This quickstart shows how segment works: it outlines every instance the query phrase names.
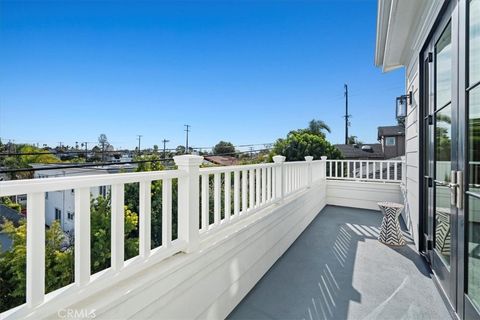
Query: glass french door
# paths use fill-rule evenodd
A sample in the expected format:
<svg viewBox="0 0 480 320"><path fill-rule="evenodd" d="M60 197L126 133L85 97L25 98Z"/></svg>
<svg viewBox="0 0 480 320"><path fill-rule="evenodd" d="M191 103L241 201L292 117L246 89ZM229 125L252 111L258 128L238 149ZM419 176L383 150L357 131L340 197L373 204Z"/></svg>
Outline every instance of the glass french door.
<svg viewBox="0 0 480 320"><path fill-rule="evenodd" d="M424 156L425 188L427 203L426 232L429 245L428 255L432 269L445 294L454 304L456 293L455 263L453 263L456 256L455 233L458 211L456 204L457 180L459 169L458 149L459 139L455 139L459 135L458 110L453 88L456 71L454 67L456 63L454 54L455 46L452 41L455 25L451 17L454 9L453 5L449 15L445 15L423 54L424 65L423 87L424 91L424 114L426 151Z"/></svg>
<svg viewBox="0 0 480 320"><path fill-rule="evenodd" d="M451 306L462 319L480 319L480 0L451 0L431 36L421 56L422 111L423 175L422 185L423 195L423 218L424 248L435 276Z"/></svg>
<svg viewBox="0 0 480 320"><path fill-rule="evenodd" d="M465 94L466 116L467 153L466 157L467 181L465 196L466 213L464 238L465 240L465 267L464 286L465 318L470 319L479 319L480 307L480 0L469 0L466 5L466 26L465 31L466 35L465 66L465 89L463 93Z"/></svg>

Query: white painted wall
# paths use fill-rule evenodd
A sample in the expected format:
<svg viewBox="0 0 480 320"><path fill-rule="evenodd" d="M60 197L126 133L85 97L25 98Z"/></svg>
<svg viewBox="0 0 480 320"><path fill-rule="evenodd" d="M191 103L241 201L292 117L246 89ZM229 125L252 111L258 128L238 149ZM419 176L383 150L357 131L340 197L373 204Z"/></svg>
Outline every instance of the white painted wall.
<svg viewBox="0 0 480 320"><path fill-rule="evenodd" d="M399 183L389 183L375 182L355 181L333 180L327 180L327 204L350 207L375 210L379 210L377 202L387 201L399 203L403 203L400 187Z"/></svg>
<svg viewBox="0 0 480 320"><path fill-rule="evenodd" d="M419 91L419 72L418 59L415 59L411 67L407 68L406 77L406 92L412 91L413 97L411 105L407 105L407 117L405 122L406 132L406 152L405 156L406 166L406 176L405 195L407 204L404 213L404 218L418 248L419 240L419 219L420 215L419 200L419 133L420 119L418 104L420 100Z"/></svg>
<svg viewBox="0 0 480 320"><path fill-rule="evenodd" d="M114 318L189 319L199 318L222 319L226 317L276 261L288 248L321 210L325 206L326 200L325 183L316 183L312 188L287 198L284 202L275 204L235 224L230 225L203 241L198 252L187 254L178 254L155 265L149 271L133 276L122 282L72 306L78 310L95 310L96 318L110 319Z"/></svg>

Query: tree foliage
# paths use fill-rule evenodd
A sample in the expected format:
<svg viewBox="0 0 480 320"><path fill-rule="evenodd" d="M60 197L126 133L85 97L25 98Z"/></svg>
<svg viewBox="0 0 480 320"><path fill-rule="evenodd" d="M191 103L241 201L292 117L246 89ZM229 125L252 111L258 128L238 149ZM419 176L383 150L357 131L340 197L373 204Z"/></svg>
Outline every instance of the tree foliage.
<svg viewBox="0 0 480 320"><path fill-rule="evenodd" d="M278 139L273 146L272 155L281 155L285 156L287 161L303 161L305 156L312 156L316 159L320 159L321 156L326 156L331 159L340 159L341 155L340 151L326 140L325 135L321 130L330 130L324 122L319 120L311 120L307 129L301 129L289 132L285 139Z"/></svg>
<svg viewBox="0 0 480 320"><path fill-rule="evenodd" d="M215 145L212 151L214 155L232 155L232 157L235 153L235 149L234 145L231 142L221 141Z"/></svg>

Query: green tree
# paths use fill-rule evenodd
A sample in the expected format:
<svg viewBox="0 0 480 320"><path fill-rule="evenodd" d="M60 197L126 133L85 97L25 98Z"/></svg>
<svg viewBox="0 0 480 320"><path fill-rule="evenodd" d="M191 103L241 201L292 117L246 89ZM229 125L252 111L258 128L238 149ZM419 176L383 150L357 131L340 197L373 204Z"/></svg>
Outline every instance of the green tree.
<svg viewBox="0 0 480 320"><path fill-rule="evenodd" d="M26 221L22 219L17 227L11 222L6 220L2 225L2 232L8 234L12 241L12 248L0 254L0 312L10 309L25 302L26 282ZM45 238L46 245L45 250L45 269L46 273L45 284L47 293L67 285L73 282L73 248L65 248L66 237L62 231L59 222L55 221L46 231Z"/></svg>
<svg viewBox="0 0 480 320"><path fill-rule="evenodd" d="M363 142L359 140L357 136L353 135L352 135L350 136L349 136L347 140L347 144L362 144Z"/></svg>
<svg viewBox="0 0 480 320"><path fill-rule="evenodd" d="M303 161L305 156L312 156L316 159L320 159L321 156L326 156L331 159L341 159L341 154L339 150L328 142L323 136L314 134L302 130L298 131L293 131L289 133L285 139L279 139L275 142L272 155L276 154L285 156L287 161Z"/></svg>
<svg viewBox="0 0 480 320"><path fill-rule="evenodd" d="M324 122L325 121L312 119L309 123L308 127L306 130L311 133L317 135L322 135L325 133L322 131L328 131L326 132L331 133L331 131L330 127Z"/></svg>
<svg viewBox="0 0 480 320"><path fill-rule="evenodd" d="M212 151L214 155L219 155L223 154L228 155L235 155L235 149L234 145L231 142L221 141L215 145Z"/></svg>

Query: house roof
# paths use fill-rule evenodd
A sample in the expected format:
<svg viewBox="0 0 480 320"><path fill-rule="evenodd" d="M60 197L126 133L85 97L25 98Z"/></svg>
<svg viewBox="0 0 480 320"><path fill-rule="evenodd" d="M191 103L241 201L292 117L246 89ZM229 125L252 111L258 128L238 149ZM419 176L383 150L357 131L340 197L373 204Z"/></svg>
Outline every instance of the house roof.
<svg viewBox="0 0 480 320"><path fill-rule="evenodd" d="M6 219L12 221L15 226L18 226L19 222L22 217L19 212L6 206L2 204L0 204L0 230L1 228L1 224L3 224L5 218Z"/></svg>
<svg viewBox="0 0 480 320"><path fill-rule="evenodd" d="M402 126L396 125L398 126L388 126L378 127L378 139L379 141L381 137L390 136L404 136L405 134L405 128Z"/></svg>
<svg viewBox="0 0 480 320"><path fill-rule="evenodd" d="M382 145L378 143L374 144L358 144L354 145L350 144L346 145L347 144L338 144L334 146L339 149L345 159L384 159L384 154L382 149ZM365 150L361 148L364 146L370 146L372 150Z"/></svg>
<svg viewBox="0 0 480 320"><path fill-rule="evenodd" d="M238 159L234 157L230 156L205 156L204 159L212 163L225 166L233 165L237 165L238 163Z"/></svg>

